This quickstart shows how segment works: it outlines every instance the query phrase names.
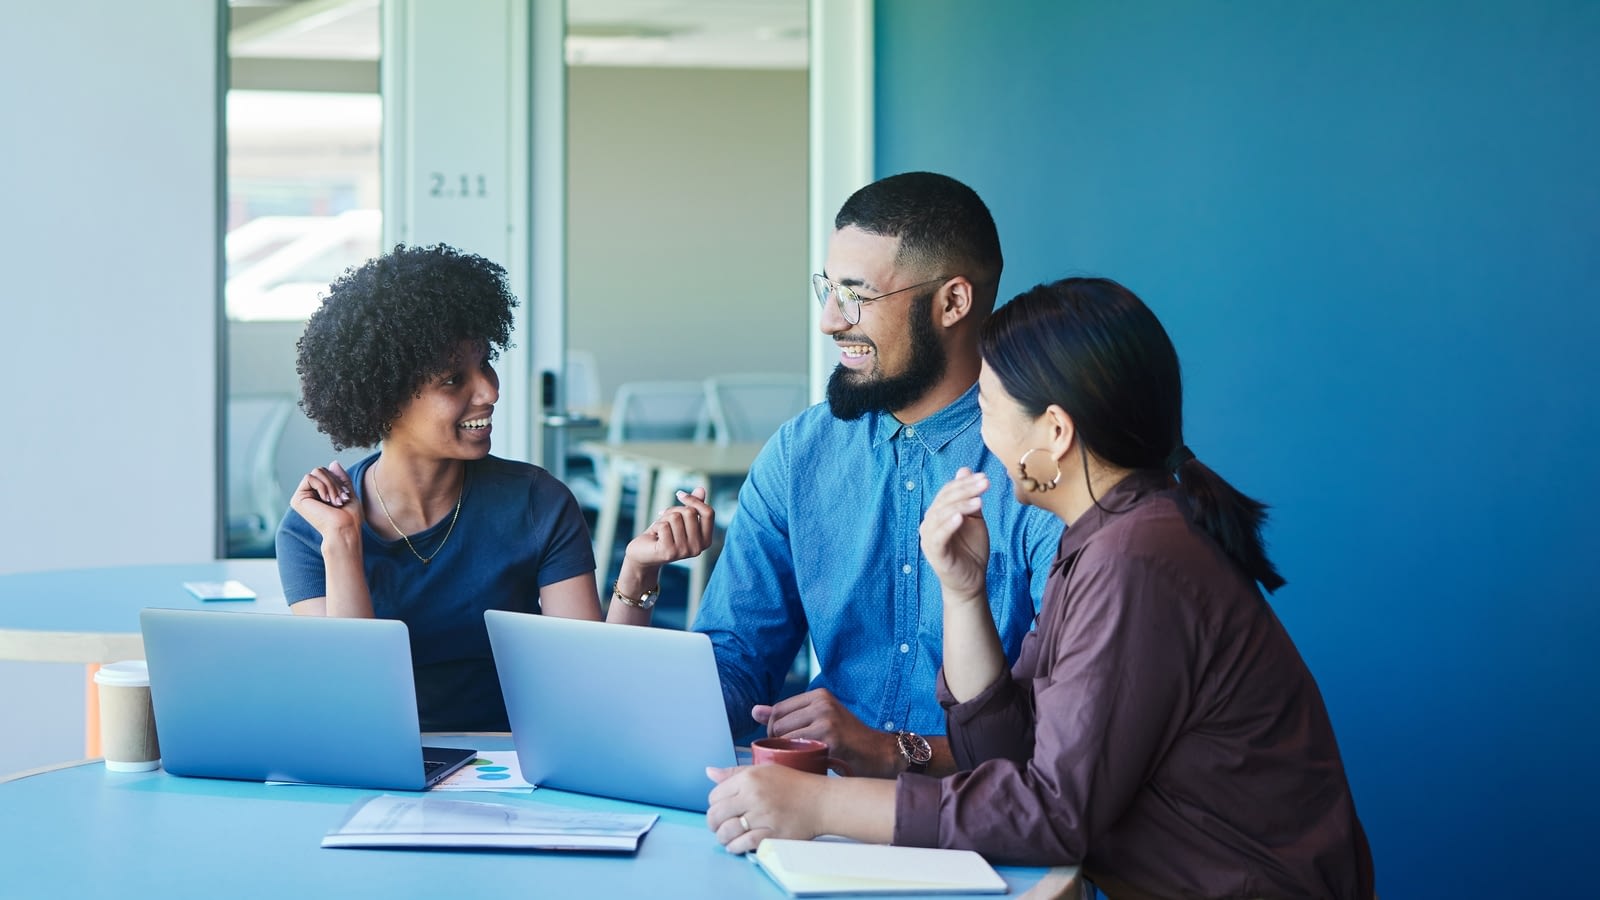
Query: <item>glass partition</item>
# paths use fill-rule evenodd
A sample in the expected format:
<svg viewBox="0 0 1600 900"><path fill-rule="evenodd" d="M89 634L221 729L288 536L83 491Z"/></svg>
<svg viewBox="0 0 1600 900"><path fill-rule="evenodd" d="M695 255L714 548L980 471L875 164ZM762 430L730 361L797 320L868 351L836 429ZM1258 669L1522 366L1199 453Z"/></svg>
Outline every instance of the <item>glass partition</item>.
<svg viewBox="0 0 1600 900"><path fill-rule="evenodd" d="M332 446L299 411L294 345L327 285L348 268L377 254L381 245L380 143L382 108L377 76L379 31L378 0L243 2L230 3L229 51L230 85L226 100L225 335L221 358L226 360L223 469L225 486L224 545L227 557L272 556L274 533L292 489L306 470L335 458ZM366 451L348 451L340 456L348 461Z"/></svg>

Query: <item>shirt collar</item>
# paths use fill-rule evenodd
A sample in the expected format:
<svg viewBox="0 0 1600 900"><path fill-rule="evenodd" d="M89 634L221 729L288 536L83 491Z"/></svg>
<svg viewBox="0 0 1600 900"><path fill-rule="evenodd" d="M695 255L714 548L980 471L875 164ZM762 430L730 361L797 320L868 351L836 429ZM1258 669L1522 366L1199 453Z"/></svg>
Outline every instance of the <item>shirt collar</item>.
<svg viewBox="0 0 1600 900"><path fill-rule="evenodd" d="M904 429L908 437L918 440L931 452L939 452L951 441L979 422L980 412L977 400L978 387L975 381L962 395L945 407L920 421L909 425L902 423L887 411L876 411L868 414L871 419L872 446L876 448L898 436Z"/></svg>
<svg viewBox="0 0 1600 900"><path fill-rule="evenodd" d="M1149 496L1172 488L1173 482L1166 473L1155 470L1135 470L1129 474L1087 510L1063 532L1056 560L1057 567L1080 551L1097 532L1110 522L1139 505Z"/></svg>

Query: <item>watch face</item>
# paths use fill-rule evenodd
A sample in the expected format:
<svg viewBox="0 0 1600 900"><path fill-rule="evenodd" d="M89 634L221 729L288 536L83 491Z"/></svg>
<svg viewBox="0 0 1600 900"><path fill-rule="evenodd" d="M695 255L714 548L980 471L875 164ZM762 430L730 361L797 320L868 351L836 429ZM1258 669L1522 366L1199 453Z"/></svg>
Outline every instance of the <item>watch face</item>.
<svg viewBox="0 0 1600 900"><path fill-rule="evenodd" d="M931 747L925 739L919 735L909 732L902 732L897 736L900 750L907 760L914 764L921 765L928 763L932 758Z"/></svg>

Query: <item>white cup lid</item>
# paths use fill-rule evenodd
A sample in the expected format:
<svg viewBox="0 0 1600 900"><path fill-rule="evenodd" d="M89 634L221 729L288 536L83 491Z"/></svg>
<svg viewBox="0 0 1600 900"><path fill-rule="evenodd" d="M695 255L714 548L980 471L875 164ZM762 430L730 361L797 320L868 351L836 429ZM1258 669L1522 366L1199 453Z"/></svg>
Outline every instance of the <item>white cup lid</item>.
<svg viewBox="0 0 1600 900"><path fill-rule="evenodd" d="M148 666L146 660L127 660L102 665L96 672L94 676L96 683L117 686L149 686Z"/></svg>

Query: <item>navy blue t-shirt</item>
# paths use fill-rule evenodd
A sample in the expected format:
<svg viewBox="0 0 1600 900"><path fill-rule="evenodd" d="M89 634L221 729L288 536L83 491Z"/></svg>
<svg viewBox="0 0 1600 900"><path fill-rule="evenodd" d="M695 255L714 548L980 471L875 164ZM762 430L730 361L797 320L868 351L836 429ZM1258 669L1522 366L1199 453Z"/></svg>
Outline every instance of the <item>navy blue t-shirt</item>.
<svg viewBox="0 0 1600 900"><path fill-rule="evenodd" d="M376 617L403 620L409 627L421 727L425 731L504 731L510 729L482 614L487 608L537 613L540 587L595 571L592 543L580 510L569 489L541 467L490 457L468 462L459 518L442 550L425 566L402 540L385 540L367 522L362 525L364 566ZM280 524L276 539L278 567L287 603L326 596L320 534L291 508ZM433 552L450 525L450 517L410 539L424 556ZM364 472L381 454L375 453L353 466L349 474L359 496Z"/></svg>

